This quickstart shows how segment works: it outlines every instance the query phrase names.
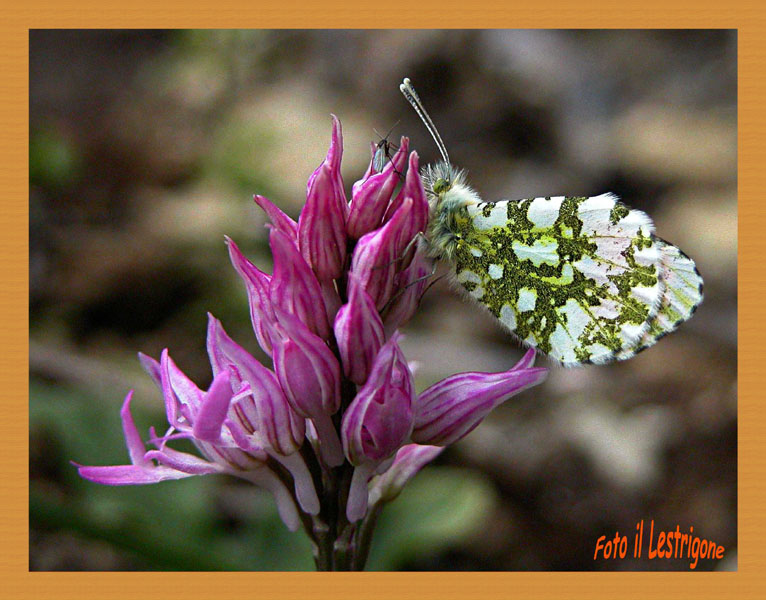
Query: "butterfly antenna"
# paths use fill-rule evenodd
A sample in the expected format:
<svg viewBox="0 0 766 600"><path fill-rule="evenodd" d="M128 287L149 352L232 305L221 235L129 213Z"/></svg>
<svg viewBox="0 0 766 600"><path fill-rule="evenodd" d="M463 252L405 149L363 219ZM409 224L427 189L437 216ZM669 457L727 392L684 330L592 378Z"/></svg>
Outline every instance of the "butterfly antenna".
<svg viewBox="0 0 766 600"><path fill-rule="evenodd" d="M401 122L401 118L394 123L394 124L387 132L385 136L383 136L378 132L376 128L373 128L374 133L383 140L386 140L391 134L396 126Z"/></svg>
<svg viewBox="0 0 766 600"><path fill-rule="evenodd" d="M411 83L409 78L405 78L400 86L400 90L408 101L413 107L432 136L441 154L444 161L448 164L450 164L448 153L440 135L434 124L424 107L419 97Z"/></svg>

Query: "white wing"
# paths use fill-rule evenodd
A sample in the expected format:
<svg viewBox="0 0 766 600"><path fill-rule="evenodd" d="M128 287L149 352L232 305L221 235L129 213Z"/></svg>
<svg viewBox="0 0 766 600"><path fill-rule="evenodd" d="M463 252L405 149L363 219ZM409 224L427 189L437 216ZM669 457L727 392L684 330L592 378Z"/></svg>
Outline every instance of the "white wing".
<svg viewBox="0 0 766 600"><path fill-rule="evenodd" d="M453 256L457 279L470 294L527 344L537 347L567 366L587 362L601 363L620 358L641 342L658 312L665 285L660 275L660 243L653 235L653 224L645 213L625 207L611 193L595 197L557 197L475 204L456 209L441 221L450 223L457 242Z"/></svg>

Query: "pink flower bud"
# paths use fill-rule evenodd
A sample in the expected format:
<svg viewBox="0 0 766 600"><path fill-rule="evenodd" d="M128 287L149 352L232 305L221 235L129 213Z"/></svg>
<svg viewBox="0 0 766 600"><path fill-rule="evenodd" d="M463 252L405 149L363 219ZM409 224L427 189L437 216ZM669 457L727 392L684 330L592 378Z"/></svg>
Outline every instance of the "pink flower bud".
<svg viewBox="0 0 766 600"><path fill-rule="evenodd" d="M397 254L400 259L399 270L403 269L409 265L416 247L412 242L417 235L426 231L429 218L429 205L418 169L418 154L414 151L410 156L409 166L405 183L397 196L390 205L384 220L395 213L394 211L404 204L406 199L412 199L412 209L397 238Z"/></svg>
<svg viewBox="0 0 766 600"><path fill-rule="evenodd" d="M272 345L269 335L269 330L276 321L271 303L270 296L271 277L252 264L241 252L235 243L228 236L226 240L228 247L231 261L235 269L245 283L248 297L251 319L254 331L260 346L267 354L271 355Z"/></svg>
<svg viewBox="0 0 766 600"><path fill-rule="evenodd" d="M370 176L353 192L348 221L347 230L350 238L357 239L380 226L390 202L394 190L399 181L405 165L409 142L408 138L402 137L400 147L392 159L379 174Z"/></svg>
<svg viewBox="0 0 766 600"><path fill-rule="evenodd" d="M296 412L304 417L310 418L318 414L332 414L338 410L340 399L340 368L335 357L324 341L308 329L301 321L291 314L274 307L280 323L276 328L280 335L276 336L274 360L277 376L288 399Z"/></svg>
<svg viewBox="0 0 766 600"><path fill-rule="evenodd" d="M376 356L385 341L383 325L374 303L357 279L352 274L349 278L349 302L340 308L335 319L334 329L345 376L358 385L364 384L371 369Z"/></svg>
<svg viewBox="0 0 766 600"><path fill-rule="evenodd" d="M371 462L379 462L391 456L408 438L412 429L413 421L412 405L413 399L413 387L412 376L397 343L400 336L396 334L382 347L375 360L370 375L344 414L341 430L344 450L350 462L355 465Z"/></svg>
<svg viewBox="0 0 766 600"><path fill-rule="evenodd" d="M341 436L346 457L356 468L352 477L346 513L349 521L353 522L362 518L367 510L368 495L367 482L379 465L393 455L409 437L413 424L412 402L413 398L413 386L412 377L405 360L397 344L399 336L395 335L381 349L377 356L368 379L344 413L341 428Z"/></svg>
<svg viewBox="0 0 766 600"><path fill-rule="evenodd" d="M331 144L326 159L314 173L310 180L307 193L307 201L301 213L298 224L298 240L301 253L320 280L331 280L341 276L346 259L346 222L348 214L348 206L340 170L340 160L342 153L342 140L340 123L333 115L333 131Z"/></svg>
<svg viewBox="0 0 766 600"><path fill-rule="evenodd" d="M255 195L254 200L262 210L266 213L273 225L275 227L288 235L292 239L297 241L298 233L298 224L291 218L269 200L263 196Z"/></svg>
<svg viewBox="0 0 766 600"><path fill-rule="evenodd" d="M419 232L424 232L427 226L429 217L429 207L427 198L419 172L419 160L416 152L411 152L405 183L396 198L391 202L384 218L384 222L391 218L407 198L411 198L413 203L411 216L406 222L400 233L400 239L396 241L401 252Z"/></svg>
<svg viewBox="0 0 766 600"><path fill-rule="evenodd" d="M409 218L412 210L413 202L408 197L393 216L382 228L364 235L357 244L352 259L351 271L359 280L365 290L374 301L378 311L382 311L392 295L400 252L398 248L398 242Z"/></svg>
<svg viewBox="0 0 766 600"><path fill-rule="evenodd" d="M301 416L312 419L317 430L324 459L329 466L336 466L342 462L342 451L337 433L330 417L340 408L340 367L335 356L323 340L313 333L294 316L274 307L280 324L275 328L274 343L274 364L277 377L284 392L293 409Z"/></svg>
<svg viewBox="0 0 766 600"><path fill-rule="evenodd" d="M430 276L433 272L433 265L427 254L427 245L419 244L415 251L412 261L408 267L396 275L395 287L398 291L385 314L384 320L386 335L389 335L399 327L407 322L415 313L419 305L422 296L429 283Z"/></svg>
<svg viewBox="0 0 766 600"><path fill-rule="evenodd" d="M331 329L323 299L320 283L296 247L284 233L277 229L273 228L270 235L270 243L274 259L274 270L271 279L269 294L273 310L279 308L296 316L312 331L324 339L329 339Z"/></svg>

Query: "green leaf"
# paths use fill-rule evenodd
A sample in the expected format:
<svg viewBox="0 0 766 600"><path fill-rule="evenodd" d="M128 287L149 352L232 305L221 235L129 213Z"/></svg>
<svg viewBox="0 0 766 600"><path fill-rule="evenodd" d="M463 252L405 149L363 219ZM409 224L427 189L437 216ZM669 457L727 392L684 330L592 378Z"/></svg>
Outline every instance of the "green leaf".
<svg viewBox="0 0 766 600"><path fill-rule="evenodd" d="M399 497L384 509L373 535L372 547L367 566L367 570L396 570L407 561L425 554L434 554L459 545L480 527L496 501L494 490L485 478L466 469L449 467L428 467L410 482Z"/></svg>

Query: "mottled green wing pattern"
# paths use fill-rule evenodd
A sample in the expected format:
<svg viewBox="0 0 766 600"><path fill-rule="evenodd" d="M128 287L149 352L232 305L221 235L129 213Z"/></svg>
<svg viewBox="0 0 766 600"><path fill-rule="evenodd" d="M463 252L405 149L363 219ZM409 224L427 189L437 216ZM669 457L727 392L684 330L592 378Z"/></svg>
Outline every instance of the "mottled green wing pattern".
<svg viewBox="0 0 766 600"><path fill-rule="evenodd" d="M453 258L458 282L480 303L523 341L567 365L589 362L602 363L632 355L638 346L658 337L648 333L651 325L665 326L657 317L664 295L665 285L660 272L663 243L653 236L653 223L643 212L629 209L609 193L595 197L555 197L471 204L454 211L452 226L457 242ZM675 297L667 297L668 311L677 309Z"/></svg>

